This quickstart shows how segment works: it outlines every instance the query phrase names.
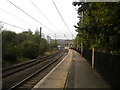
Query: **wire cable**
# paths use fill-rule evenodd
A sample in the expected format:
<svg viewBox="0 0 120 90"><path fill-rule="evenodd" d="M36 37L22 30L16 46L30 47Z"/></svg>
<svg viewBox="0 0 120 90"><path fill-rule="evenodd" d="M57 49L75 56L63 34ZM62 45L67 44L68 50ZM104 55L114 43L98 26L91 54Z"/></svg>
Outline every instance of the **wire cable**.
<svg viewBox="0 0 120 90"><path fill-rule="evenodd" d="M6 24L13 27L18 28L24 30L28 30L15 25L7 23L7 22L0 21L0 23ZM46 33L50 36L54 36L52 35L49 33L50 34Z"/></svg>
<svg viewBox="0 0 120 90"><path fill-rule="evenodd" d="M60 16L63 22L69 31L71 35L72 35L72 34L65 21L59 10L56 5L54 1L52 0L53 3Z"/></svg>
<svg viewBox="0 0 120 90"><path fill-rule="evenodd" d="M40 24L44 27L49 30L55 34L52 30L40 22L30 15L23 10L19 7L13 3L11 1L7 0L8 2L17 8L25 14Z"/></svg>
<svg viewBox="0 0 120 90"><path fill-rule="evenodd" d="M22 21L23 22L28 23L26 24L31 25L36 28L35 26L29 23L22 19L18 17L17 17L11 13L1 8L0 8L2 11L14 17L15 18L16 18Z"/></svg>
<svg viewBox="0 0 120 90"><path fill-rule="evenodd" d="M56 29L60 31L48 18L42 11L38 8L32 0L29 0L34 7L39 11L50 24Z"/></svg>
<svg viewBox="0 0 120 90"><path fill-rule="evenodd" d="M67 36L64 34L64 37L68 40Z"/></svg>
<svg viewBox="0 0 120 90"><path fill-rule="evenodd" d="M15 25L10 24L6 22L0 21L0 22L11 26L24 30L27 30L25 29Z"/></svg>

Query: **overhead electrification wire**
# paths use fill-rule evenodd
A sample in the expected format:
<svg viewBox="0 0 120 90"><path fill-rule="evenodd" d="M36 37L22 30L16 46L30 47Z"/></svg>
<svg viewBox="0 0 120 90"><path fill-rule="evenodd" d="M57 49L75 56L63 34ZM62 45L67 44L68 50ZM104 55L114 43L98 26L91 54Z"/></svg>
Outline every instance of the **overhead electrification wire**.
<svg viewBox="0 0 120 90"><path fill-rule="evenodd" d="M54 1L52 0L53 3L60 16L63 22L69 31L71 35L72 35L72 34L65 21L59 10L56 5Z"/></svg>
<svg viewBox="0 0 120 90"><path fill-rule="evenodd" d="M29 14L27 13L19 7L13 3L11 1L7 0L8 2L17 8L28 16L43 26L55 34L52 30L37 20Z"/></svg>
<svg viewBox="0 0 120 90"><path fill-rule="evenodd" d="M13 27L18 28L24 30L28 30L15 25L7 23L7 22L0 21L0 23L6 24ZM52 36L54 35L51 35L47 33L48 35Z"/></svg>
<svg viewBox="0 0 120 90"><path fill-rule="evenodd" d="M17 17L11 13L1 8L0 8L2 11L18 19L28 24L29 25L33 26L33 27L37 28L37 27L33 25L30 23L29 23L22 19L18 17ZM14 27L17 28L24 30L27 30L20 27L14 25L1 21L0 20L1 23L9 25ZM46 33L49 35L50 35L50 34ZM51 35L51 36L52 36L53 35Z"/></svg>
<svg viewBox="0 0 120 90"><path fill-rule="evenodd" d="M38 8L32 0L29 0L34 7L46 18L49 22L50 23L53 25L53 24L42 11Z"/></svg>
<svg viewBox="0 0 120 90"><path fill-rule="evenodd" d="M22 19L18 17L17 17L11 13L1 8L0 9L1 10L6 13L14 17L15 18L16 18L28 24L29 25L30 25L36 28L35 26L29 23Z"/></svg>
<svg viewBox="0 0 120 90"><path fill-rule="evenodd" d="M65 38L68 40L67 36L64 34Z"/></svg>
<svg viewBox="0 0 120 90"><path fill-rule="evenodd" d="M48 18L42 11L38 8L32 0L29 0L34 7L40 12L51 25L56 29L60 31Z"/></svg>
<svg viewBox="0 0 120 90"><path fill-rule="evenodd" d="M10 24L6 22L0 21L0 22L11 26L24 30L27 30L25 29L15 25Z"/></svg>

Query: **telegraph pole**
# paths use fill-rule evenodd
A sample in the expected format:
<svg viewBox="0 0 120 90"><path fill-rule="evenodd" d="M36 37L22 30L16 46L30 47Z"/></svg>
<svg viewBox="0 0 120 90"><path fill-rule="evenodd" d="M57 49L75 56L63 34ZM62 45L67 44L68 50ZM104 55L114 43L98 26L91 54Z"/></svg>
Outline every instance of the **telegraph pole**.
<svg viewBox="0 0 120 90"><path fill-rule="evenodd" d="M41 39L42 33L41 35L42 27L40 27L40 36L39 34L40 38L40 46L41 44Z"/></svg>
<svg viewBox="0 0 120 90"><path fill-rule="evenodd" d="M56 33L55 35L55 42L56 40Z"/></svg>
<svg viewBox="0 0 120 90"><path fill-rule="evenodd" d="M72 35L72 41L73 39L73 33Z"/></svg>

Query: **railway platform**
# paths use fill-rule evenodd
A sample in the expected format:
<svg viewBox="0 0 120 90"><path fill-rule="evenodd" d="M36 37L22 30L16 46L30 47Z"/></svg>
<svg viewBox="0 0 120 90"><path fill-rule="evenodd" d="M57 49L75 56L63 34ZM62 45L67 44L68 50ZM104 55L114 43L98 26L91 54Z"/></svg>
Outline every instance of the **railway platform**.
<svg viewBox="0 0 120 90"><path fill-rule="evenodd" d="M67 56L54 68L36 85L34 87L32 90L36 89L37 88L110 88L110 87L96 71L90 66L84 58L80 56L80 54L73 50L69 49L69 52Z"/></svg>

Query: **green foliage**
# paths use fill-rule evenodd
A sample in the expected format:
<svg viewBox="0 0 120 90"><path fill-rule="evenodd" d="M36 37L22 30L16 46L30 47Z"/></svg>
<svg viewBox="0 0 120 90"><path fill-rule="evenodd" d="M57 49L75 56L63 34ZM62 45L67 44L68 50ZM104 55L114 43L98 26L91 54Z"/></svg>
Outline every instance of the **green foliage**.
<svg viewBox="0 0 120 90"><path fill-rule="evenodd" d="M2 55L3 53L3 58L6 60L15 61L17 58L18 55L17 52L16 48L17 50L16 46L10 45L11 44L7 45L7 46L4 50L3 48ZM6 51L8 52L5 52Z"/></svg>
<svg viewBox="0 0 120 90"><path fill-rule="evenodd" d="M16 46L16 41L17 43L16 38L16 33L9 31L3 31L2 34L2 56L5 60L9 59L7 60L12 60L12 61L16 60L17 56L17 55L16 51L17 53Z"/></svg>
<svg viewBox="0 0 120 90"><path fill-rule="evenodd" d="M43 55L44 55L44 54L49 48L48 49L49 45L48 42L44 39L42 37L40 47L40 54Z"/></svg>
<svg viewBox="0 0 120 90"><path fill-rule="evenodd" d="M2 33L2 57L4 61L11 61L9 62L15 61L21 58L27 58L32 59L37 57L40 56L44 55L45 52L49 49L56 48L57 44L53 41L52 43L48 44L49 43L45 40L47 39L42 38L40 39L39 35L39 31L36 31L35 34L31 34L33 33L29 30L30 31L25 31L21 33L15 34L17 33L8 30L4 30Z"/></svg>
<svg viewBox="0 0 120 90"><path fill-rule="evenodd" d="M22 55L23 57L32 59L35 58L39 55L39 51L38 53L39 49L39 46L31 41L25 41L27 42L22 42L21 45L21 49Z"/></svg>
<svg viewBox="0 0 120 90"><path fill-rule="evenodd" d="M55 40L51 41L51 43L49 45L50 48L57 48L58 44L56 40Z"/></svg>
<svg viewBox="0 0 120 90"><path fill-rule="evenodd" d="M120 19L119 20L120 14L120 2L113 3L103 2L94 2L89 3L77 2L73 2L74 7L75 6L78 5L79 7L77 11L78 11L79 19L80 17L79 21L75 27L77 32L78 32L77 39L75 39L78 43L78 41L83 42L85 48L89 48L96 47L96 49L104 51L120 51ZM81 17L82 15L83 12L83 17Z"/></svg>

